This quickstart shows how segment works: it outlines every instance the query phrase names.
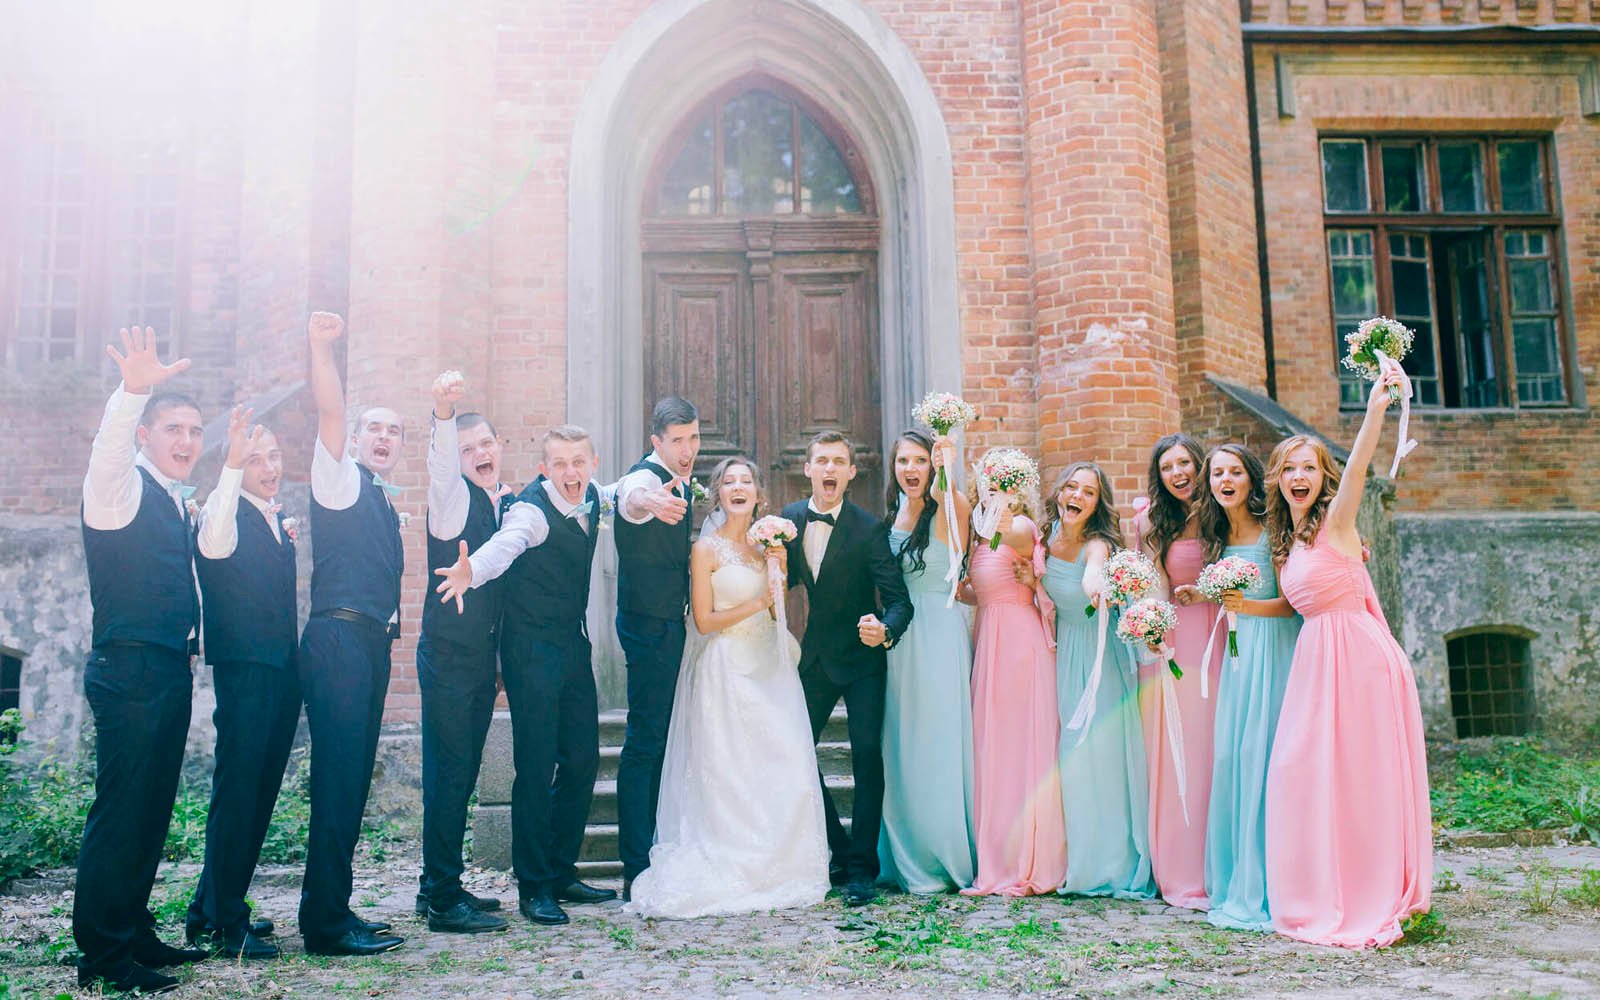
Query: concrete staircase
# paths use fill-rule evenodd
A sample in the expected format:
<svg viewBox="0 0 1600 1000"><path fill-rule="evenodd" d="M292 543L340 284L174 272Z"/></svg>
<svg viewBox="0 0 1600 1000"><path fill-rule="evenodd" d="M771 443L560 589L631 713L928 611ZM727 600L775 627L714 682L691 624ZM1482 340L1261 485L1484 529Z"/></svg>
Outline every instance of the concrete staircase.
<svg viewBox="0 0 1600 1000"><path fill-rule="evenodd" d="M472 862L487 868L510 869L511 862L510 800L513 777L510 713L497 712L491 725L478 786L478 803L473 819ZM625 711L613 710L600 713L600 759L595 791L579 866L581 878L620 877L621 871L618 850L616 779L625 729ZM846 827L851 813L853 786L844 709L840 706L829 720L817 749L819 765Z"/></svg>

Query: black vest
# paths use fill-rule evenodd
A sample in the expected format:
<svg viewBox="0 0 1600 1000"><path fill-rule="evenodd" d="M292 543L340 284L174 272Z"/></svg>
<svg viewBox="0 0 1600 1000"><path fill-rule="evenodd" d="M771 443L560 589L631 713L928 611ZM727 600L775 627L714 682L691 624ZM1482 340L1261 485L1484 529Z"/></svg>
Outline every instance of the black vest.
<svg viewBox="0 0 1600 1000"><path fill-rule="evenodd" d="M236 513L237 545L231 556L213 560L197 553L196 566L203 596L204 651L207 663L255 663L281 669L294 667L297 642L296 552L293 542L283 530L281 514L274 514L283 541L279 542L261 511L241 495Z"/></svg>
<svg viewBox="0 0 1600 1000"><path fill-rule="evenodd" d="M313 573L310 590L312 615L342 608L361 613L380 622L386 622L398 611L403 567L403 546L399 531L399 519L382 488L374 484L372 471L358 464L362 485L358 499L349 508L334 511L318 503L313 490L310 518L313 543Z"/></svg>
<svg viewBox="0 0 1600 1000"><path fill-rule="evenodd" d="M494 650L501 614L502 579L496 579L463 594L463 609L458 613L455 602L441 603L433 588L441 580L433 571L454 565L459 557L459 542L466 541L469 552L475 551L493 535L498 527L493 502L485 490L463 477L470 497L468 513L461 534L452 539L441 540L429 532L427 538L428 582L423 604L422 633L424 638L446 642L475 651ZM501 510L508 508L515 499L509 495L501 500Z"/></svg>
<svg viewBox="0 0 1600 1000"><path fill-rule="evenodd" d="M90 528L85 521L82 527L92 606L92 640L94 647L114 641L147 643L187 652L191 632L199 625L199 609L193 570L194 538L189 516L178 512L171 495L143 467L136 467L142 479L141 503L132 521L121 529L106 531Z"/></svg>
<svg viewBox="0 0 1600 1000"><path fill-rule="evenodd" d="M598 490L590 483L584 499L592 505L588 514L589 530L585 533L574 518L560 514L548 494L543 476L523 489L517 500L535 505L545 517L550 529L543 544L525 550L504 574L504 632L507 640L530 636L552 642L563 642L586 633L586 616L594 552L598 537L601 513Z"/></svg>
<svg viewBox="0 0 1600 1000"><path fill-rule="evenodd" d="M689 556L692 543L692 517L686 515L678 525L668 525L654 518L642 524L630 523L619 510L614 519L619 564L618 575L618 613L669 619L681 618L687 608L689 595ZM672 481L671 473L647 460L640 460L628 473L647 470L658 477L663 484Z"/></svg>

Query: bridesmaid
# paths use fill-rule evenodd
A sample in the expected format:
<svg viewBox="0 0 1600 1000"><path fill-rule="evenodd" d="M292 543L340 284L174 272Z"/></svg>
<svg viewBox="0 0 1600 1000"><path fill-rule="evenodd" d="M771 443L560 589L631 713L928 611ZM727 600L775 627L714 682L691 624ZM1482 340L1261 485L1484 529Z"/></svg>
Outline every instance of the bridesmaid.
<svg viewBox="0 0 1600 1000"><path fill-rule="evenodd" d="M1226 660L1217 701L1213 773L1206 839L1206 882L1210 903L1208 918L1213 925L1240 930L1271 931L1265 887L1265 792L1267 768L1300 622L1278 587L1263 519L1266 509L1263 467L1255 455L1239 444L1223 444L1209 452L1201 481L1208 487L1199 510L1200 535L1207 564L1233 556L1252 561L1261 572L1261 582L1247 590L1224 593L1221 607L1237 613L1238 660ZM1218 624L1217 643L1225 642L1226 623Z"/></svg>
<svg viewBox="0 0 1600 1000"><path fill-rule="evenodd" d="M1267 780L1265 845L1268 901L1276 931L1310 943L1358 948L1389 945L1401 937L1405 918L1429 909L1432 875L1430 810L1422 722L1411 664L1389 631L1362 559L1356 521L1369 463L1374 457L1389 402L1387 385L1405 386L1405 377L1395 366L1376 383L1342 478L1323 442L1305 435L1288 438L1273 451L1268 474L1268 529L1283 591L1304 619L1289 678Z"/></svg>
<svg viewBox="0 0 1600 1000"><path fill-rule="evenodd" d="M1140 694L1150 793L1150 846L1153 874L1160 893L1169 905L1204 910L1208 904L1205 882L1205 837L1211 779L1215 696L1201 698L1201 670L1208 671L1211 689L1220 681L1220 648L1207 665L1199 663L1218 612L1214 605L1195 601L1194 585L1205 562L1195 518L1203 453L1196 439L1180 433L1163 436L1152 449L1148 477L1148 508L1134 521L1140 544L1160 570L1165 590L1177 605L1178 627L1173 641L1183 677L1172 682L1176 704L1168 702L1161 673L1168 667L1156 656L1140 667ZM1168 731L1169 720L1181 723L1181 745L1174 747ZM1178 756L1182 756L1187 794L1179 793Z"/></svg>
<svg viewBox="0 0 1600 1000"><path fill-rule="evenodd" d="M970 539L969 577L978 606L972 682L975 766L975 811L978 862L975 881L963 894L1020 896L1053 892L1064 882L1067 863L1067 848L1056 754L1059 731L1055 691L1055 664L1045 621L1035 601L1035 590L1016 579L1014 565L1030 561L1042 573L1044 552L1033 516L1037 498L1014 497L1001 521L1002 545L992 550L988 539Z"/></svg>
<svg viewBox="0 0 1600 1000"><path fill-rule="evenodd" d="M1091 600L1098 605L1106 561L1123 543L1111 487L1102 469L1092 462L1078 462L1066 467L1046 503L1046 535L1050 541L1043 585L1056 605L1058 711L1062 726L1059 755L1068 848L1067 876L1061 894L1142 899L1155 895L1148 846L1148 800L1145 753L1138 705L1136 668L1130 649L1115 638L1115 612L1102 608L1089 618L1082 611ZM1065 728L1087 689L1101 627L1108 635L1088 736Z"/></svg>
<svg viewBox="0 0 1600 1000"><path fill-rule="evenodd" d="M890 546L900 562L914 608L912 625L889 652L883 739L886 787L879 847L880 880L914 893L937 893L970 886L977 868L973 826L973 765L971 689L972 641L965 607L946 607L950 586L945 577L951 565L947 513L932 492L935 469L955 466L953 445L946 437L933 441L917 431L906 431L893 443L888 460L895 477L885 492ZM963 494L952 491L957 540L967 536L971 506Z"/></svg>

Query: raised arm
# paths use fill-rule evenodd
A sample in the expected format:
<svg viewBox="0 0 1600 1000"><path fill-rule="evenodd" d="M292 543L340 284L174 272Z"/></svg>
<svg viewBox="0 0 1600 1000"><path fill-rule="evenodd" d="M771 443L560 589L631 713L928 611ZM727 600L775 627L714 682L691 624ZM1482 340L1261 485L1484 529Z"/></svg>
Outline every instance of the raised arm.
<svg viewBox="0 0 1600 1000"><path fill-rule="evenodd" d="M456 404L465 396L466 386L459 373L448 371L437 376L432 386L433 404L427 463L429 477L427 523L429 533L438 539L448 540L459 536L464 528L470 507L469 487L462 475L458 433L455 422Z"/></svg>
<svg viewBox="0 0 1600 1000"><path fill-rule="evenodd" d="M1103 540L1096 538L1085 543L1085 569L1081 585L1087 600L1097 605L1101 603L1100 599L1106 582L1105 567L1111 553L1109 545Z"/></svg>
<svg viewBox="0 0 1600 1000"><path fill-rule="evenodd" d="M956 530L958 538L964 538L968 533L972 508L971 502L964 492L954 488L953 470L949 479L951 484L950 499L955 512ZM932 463L936 470L942 467L952 470L960 467L960 460L957 455L955 443L949 438L944 436L937 436L934 440ZM945 495L940 494L935 497L942 504L945 500ZM938 530L945 530L942 525L943 516L941 513Z"/></svg>
<svg viewBox="0 0 1600 1000"><path fill-rule="evenodd" d="M214 560L227 559L237 548L237 512L242 484L242 468L245 458L260 441L265 429L259 425L252 429L250 423L253 413L242 406L235 406L229 415L229 449L216 487L208 497L199 518L198 549L203 557Z"/></svg>
<svg viewBox="0 0 1600 1000"><path fill-rule="evenodd" d="M157 358L153 328L119 330L123 352L108 344L106 352L120 370L122 382L107 402L102 421L91 445L89 465L83 485L85 524L97 530L117 530L132 522L142 497L142 481L135 469L135 430L153 387L189 368L189 359L181 359L167 366Z"/></svg>
<svg viewBox="0 0 1600 1000"><path fill-rule="evenodd" d="M1356 529L1356 521L1364 490L1368 468L1375 455L1382 432L1386 412L1391 402L1388 386L1401 386L1405 380L1404 373L1396 367L1388 367L1372 387L1365 415L1353 445L1338 491L1329 504L1326 527L1336 548L1344 554L1353 558L1360 555L1361 542Z"/></svg>
<svg viewBox="0 0 1600 1000"><path fill-rule="evenodd" d="M344 390L333 352L333 345L343 335L344 327L342 319L334 313L313 312L308 322L308 337L311 365L311 384L318 415L318 439L330 457L337 462L343 459L347 442Z"/></svg>

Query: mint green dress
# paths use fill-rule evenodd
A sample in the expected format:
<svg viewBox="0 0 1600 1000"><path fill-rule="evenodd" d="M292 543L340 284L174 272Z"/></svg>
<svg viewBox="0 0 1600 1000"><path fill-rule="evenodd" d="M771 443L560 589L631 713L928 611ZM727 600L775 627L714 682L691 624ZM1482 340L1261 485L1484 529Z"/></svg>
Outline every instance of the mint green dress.
<svg viewBox="0 0 1600 1000"><path fill-rule="evenodd" d="M1226 655L1226 623L1219 626L1216 642L1224 651L1215 722L1213 777L1207 824L1205 882L1210 904L1208 920L1225 929L1272 931L1266 891L1265 832L1266 779L1275 732L1302 621L1300 617L1258 617L1241 614L1237 618L1238 661ZM1249 599L1270 600L1281 595L1271 561L1267 532L1253 545L1227 547L1223 554L1252 560L1261 569L1261 581L1243 594Z"/></svg>
<svg viewBox="0 0 1600 1000"><path fill-rule="evenodd" d="M1061 718L1059 757L1068 850L1067 876L1061 894L1143 899L1155 896L1150 859L1146 758L1138 696L1137 669L1128 646L1116 639L1116 612L1099 611L1091 618L1083 614L1087 602L1083 586L1087 545L1076 561L1048 558L1043 585L1056 606L1058 708ZM1095 658L1100 617L1110 614L1102 673L1087 734L1066 728L1087 688Z"/></svg>
<svg viewBox="0 0 1600 1000"><path fill-rule="evenodd" d="M923 554L925 569L912 572L909 556L901 561L914 612L910 625L889 653L883 736L885 789L879 849L880 880L914 893L928 894L962 889L972 884L976 866L973 817L973 728L970 686L973 654L970 628L964 605L945 607L950 585L943 580L951 561L947 547L933 538ZM891 551L899 552L910 533L895 528L889 532Z"/></svg>

